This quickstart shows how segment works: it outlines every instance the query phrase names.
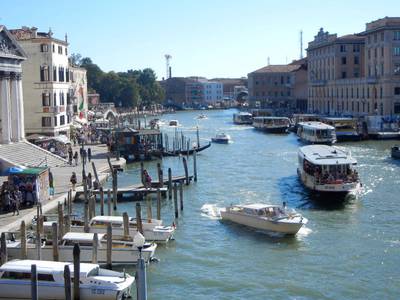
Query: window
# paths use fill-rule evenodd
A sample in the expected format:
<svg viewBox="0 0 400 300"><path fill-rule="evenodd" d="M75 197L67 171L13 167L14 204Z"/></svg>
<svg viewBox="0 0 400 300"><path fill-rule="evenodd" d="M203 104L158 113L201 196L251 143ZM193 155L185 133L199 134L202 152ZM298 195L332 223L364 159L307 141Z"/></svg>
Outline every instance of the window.
<svg viewBox="0 0 400 300"><path fill-rule="evenodd" d="M65 105L64 97L64 93L62 92L59 93L60 105Z"/></svg>
<svg viewBox="0 0 400 300"><path fill-rule="evenodd" d="M42 44L40 45L41 51L42 52L48 52L48 45L46 44Z"/></svg>
<svg viewBox="0 0 400 300"><path fill-rule="evenodd" d="M376 44L377 40L377 34L375 32L374 37L374 41Z"/></svg>
<svg viewBox="0 0 400 300"><path fill-rule="evenodd" d="M381 47L381 57L384 57L384 47Z"/></svg>
<svg viewBox="0 0 400 300"><path fill-rule="evenodd" d="M358 65L359 63L359 57L358 56L354 56L354 64Z"/></svg>
<svg viewBox="0 0 400 300"><path fill-rule="evenodd" d="M53 106L57 106L57 95L54 91L53 98Z"/></svg>
<svg viewBox="0 0 400 300"><path fill-rule="evenodd" d="M57 81L57 67L55 66L53 66L53 81Z"/></svg>
<svg viewBox="0 0 400 300"><path fill-rule="evenodd" d="M394 38L392 39L396 40L400 40L400 31L394 31Z"/></svg>
<svg viewBox="0 0 400 300"><path fill-rule="evenodd" d="M353 45L353 52L358 52L356 53L360 52L360 45Z"/></svg>
<svg viewBox="0 0 400 300"><path fill-rule="evenodd" d="M42 105L45 106L50 106L50 93L42 93Z"/></svg>
<svg viewBox="0 0 400 300"><path fill-rule="evenodd" d="M394 103L394 113L396 114L400 114L400 103Z"/></svg>
<svg viewBox="0 0 400 300"><path fill-rule="evenodd" d="M67 56L68 55L68 51L66 47L65 49L65 55Z"/></svg>
<svg viewBox="0 0 400 300"><path fill-rule="evenodd" d="M384 32L381 32L381 41L384 41Z"/></svg>
<svg viewBox="0 0 400 300"><path fill-rule="evenodd" d="M58 123L57 120L58 119L57 116L54 116L54 126L58 126L57 123Z"/></svg>
<svg viewBox="0 0 400 300"><path fill-rule="evenodd" d="M377 48L374 48L374 57L377 58Z"/></svg>
<svg viewBox="0 0 400 300"><path fill-rule="evenodd" d="M41 281L50 281L54 282L54 279L52 274L44 274L38 273L38 280Z"/></svg>
<svg viewBox="0 0 400 300"><path fill-rule="evenodd" d="M394 95L400 95L400 87L395 87L394 90Z"/></svg>
<svg viewBox="0 0 400 300"><path fill-rule="evenodd" d="M383 77L384 73L384 63L381 63L381 74Z"/></svg>
<svg viewBox="0 0 400 300"><path fill-rule="evenodd" d="M66 82L69 82L69 70L67 67L66 72Z"/></svg>
<svg viewBox="0 0 400 300"><path fill-rule="evenodd" d="M371 49L368 49L367 53L368 55L368 59L372 58L371 57Z"/></svg>
<svg viewBox="0 0 400 300"><path fill-rule="evenodd" d="M31 275L30 273L16 272L11 272L5 271L1 277L3 279L23 280L29 280L31 279Z"/></svg>
<svg viewBox="0 0 400 300"><path fill-rule="evenodd" d="M394 75L400 75L400 63L398 63L394 65Z"/></svg>
<svg viewBox="0 0 400 300"><path fill-rule="evenodd" d="M55 45L53 43L52 47L52 51L54 54L55 50Z"/></svg>
<svg viewBox="0 0 400 300"><path fill-rule="evenodd" d="M342 65L346 65L347 61L347 58L346 57L342 57L341 59L341 63Z"/></svg>
<svg viewBox="0 0 400 300"><path fill-rule="evenodd" d="M400 56L400 47L394 47L393 50L393 55L396 56Z"/></svg>
<svg viewBox="0 0 400 300"><path fill-rule="evenodd" d="M59 77L58 75L59 79L59 82L64 82L65 76L64 69L63 67L59 67Z"/></svg>
<svg viewBox="0 0 400 300"><path fill-rule="evenodd" d="M63 50L62 46L58 46L58 54L63 54Z"/></svg>
<svg viewBox="0 0 400 300"><path fill-rule="evenodd" d="M49 81L49 70L48 66L41 66L40 69L40 81Z"/></svg>
<svg viewBox="0 0 400 300"><path fill-rule="evenodd" d="M51 127L51 117L42 117L42 127Z"/></svg>
<svg viewBox="0 0 400 300"><path fill-rule="evenodd" d="M360 77L359 76L359 71L358 70L354 70L353 76L356 78Z"/></svg>
<svg viewBox="0 0 400 300"><path fill-rule="evenodd" d="M340 52L346 52L346 45L340 45Z"/></svg>
<svg viewBox="0 0 400 300"><path fill-rule="evenodd" d="M65 116L63 115L61 116L60 117L60 125L64 125L65 123Z"/></svg>
<svg viewBox="0 0 400 300"><path fill-rule="evenodd" d="M383 96L383 89L384 88L380 87L380 97L382 100Z"/></svg>
<svg viewBox="0 0 400 300"><path fill-rule="evenodd" d="M347 74L344 70L341 74L341 78L344 78L342 79L347 78Z"/></svg>

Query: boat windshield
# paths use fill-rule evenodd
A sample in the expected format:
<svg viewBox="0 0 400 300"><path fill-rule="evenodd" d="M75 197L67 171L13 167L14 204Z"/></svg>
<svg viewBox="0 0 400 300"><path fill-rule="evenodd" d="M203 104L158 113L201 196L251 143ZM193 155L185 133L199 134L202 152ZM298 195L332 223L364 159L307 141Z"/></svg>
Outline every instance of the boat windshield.
<svg viewBox="0 0 400 300"><path fill-rule="evenodd" d="M88 272L87 277L90 277L99 276L99 267L96 267L94 268L90 271Z"/></svg>

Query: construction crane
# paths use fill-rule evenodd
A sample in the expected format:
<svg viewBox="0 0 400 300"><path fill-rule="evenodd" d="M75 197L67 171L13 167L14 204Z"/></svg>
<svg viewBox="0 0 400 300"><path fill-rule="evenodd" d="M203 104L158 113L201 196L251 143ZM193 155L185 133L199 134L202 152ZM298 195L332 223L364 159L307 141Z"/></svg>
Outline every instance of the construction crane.
<svg viewBox="0 0 400 300"><path fill-rule="evenodd" d="M166 66L166 79L167 79L171 78L171 72L170 61L172 58L172 56L168 54L165 54Z"/></svg>

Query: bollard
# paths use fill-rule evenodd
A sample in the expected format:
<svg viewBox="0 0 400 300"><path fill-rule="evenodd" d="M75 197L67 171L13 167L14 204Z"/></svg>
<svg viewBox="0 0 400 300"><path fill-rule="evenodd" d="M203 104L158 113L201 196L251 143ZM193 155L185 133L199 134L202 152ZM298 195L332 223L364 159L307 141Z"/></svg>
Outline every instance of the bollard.
<svg viewBox="0 0 400 300"><path fill-rule="evenodd" d="M123 218L124 238L129 238L129 217L127 212L124 212L123 214Z"/></svg>
<svg viewBox="0 0 400 300"><path fill-rule="evenodd" d="M70 272L69 265L65 265L64 268L64 286L65 300L72 300L71 295L71 276Z"/></svg>
<svg viewBox="0 0 400 300"><path fill-rule="evenodd" d="M174 197L174 206L175 214L175 218L178 218L179 217L178 212L177 194L177 185L178 184L174 183L173 191Z"/></svg>
<svg viewBox="0 0 400 300"><path fill-rule="evenodd" d="M73 250L73 255L74 273L73 288L74 300L80 300L80 249L78 244L75 244Z"/></svg>
<svg viewBox="0 0 400 300"><path fill-rule="evenodd" d="M33 300L37 300L39 299L38 294L38 283L37 268L35 264L32 264L31 267L31 299Z"/></svg>
<svg viewBox="0 0 400 300"><path fill-rule="evenodd" d="M183 211L183 181L180 181L179 188L180 204L180 210Z"/></svg>
<svg viewBox="0 0 400 300"><path fill-rule="evenodd" d="M161 193L159 187L157 190L157 220L161 220Z"/></svg>
<svg viewBox="0 0 400 300"><path fill-rule="evenodd" d="M59 257L58 240L58 230L57 223L53 222L55 223L52 223L52 241L53 257L53 261L59 261Z"/></svg>
<svg viewBox="0 0 400 300"><path fill-rule="evenodd" d="M104 190L102 186L99 187L100 193L100 215L103 216L104 216Z"/></svg>
<svg viewBox="0 0 400 300"><path fill-rule="evenodd" d="M94 233L93 240L92 257L92 262L93 264L97 264L98 258L98 245L99 243L98 238L98 234L96 233Z"/></svg>
<svg viewBox="0 0 400 300"><path fill-rule="evenodd" d="M26 228L25 221L21 221L21 225L20 229L21 235L21 259L27 259L27 247L26 232Z"/></svg>
<svg viewBox="0 0 400 300"><path fill-rule="evenodd" d="M7 247L6 236L4 232L2 232L1 235L1 243L0 241L1 247L1 256L0 254L1 259L1 263L2 265L7 262L7 257L8 259L7 252Z"/></svg>
<svg viewBox="0 0 400 300"><path fill-rule="evenodd" d="M106 261L107 269L112 269L112 228L110 223L108 223L107 228L107 238Z"/></svg>
<svg viewBox="0 0 400 300"><path fill-rule="evenodd" d="M168 194L170 201L172 198L172 172L171 168L168 168Z"/></svg>
<svg viewBox="0 0 400 300"><path fill-rule="evenodd" d="M141 216L141 207L140 203L136 203L136 217L137 231L139 231L142 235L143 233L143 226Z"/></svg>

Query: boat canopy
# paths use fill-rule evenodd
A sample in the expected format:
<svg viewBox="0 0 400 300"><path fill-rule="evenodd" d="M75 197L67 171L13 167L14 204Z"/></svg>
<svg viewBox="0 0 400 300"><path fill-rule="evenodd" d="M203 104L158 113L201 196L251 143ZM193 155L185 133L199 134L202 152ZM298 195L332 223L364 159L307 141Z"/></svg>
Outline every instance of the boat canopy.
<svg viewBox="0 0 400 300"><path fill-rule="evenodd" d="M89 243L93 243L94 237L94 233L90 233L72 232L68 232L63 236L63 240L67 241L82 242ZM105 234L98 233L98 239L99 241L102 240L105 235Z"/></svg>
<svg viewBox="0 0 400 300"><path fill-rule="evenodd" d="M321 122L313 121L309 121L311 122L300 122L298 125L304 128L314 129L319 130L328 130L328 129L332 130L336 129L332 126Z"/></svg>
<svg viewBox="0 0 400 300"><path fill-rule="evenodd" d="M3 264L0 268L0 272L16 272L31 273L31 265L36 265L38 273L47 274L56 274L54 273L63 274L64 272L64 266L68 265L73 277L73 263L63 262L48 261L38 260L13 260ZM84 263L80 263L80 273L81 277L86 277L87 274L94 269L99 268L97 264Z"/></svg>
<svg viewBox="0 0 400 300"><path fill-rule="evenodd" d="M356 159L352 158L348 153L336 147L325 145L311 145L307 146L304 146L299 149L299 151L306 160L315 165L342 165L355 164L357 163Z"/></svg>
<svg viewBox="0 0 400 300"><path fill-rule="evenodd" d="M270 205L259 203L253 203L255 204L240 205L236 205L236 207L245 208L247 209L260 210L268 208L281 207L277 205Z"/></svg>

